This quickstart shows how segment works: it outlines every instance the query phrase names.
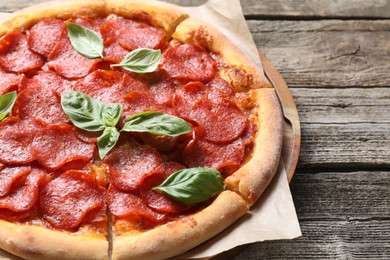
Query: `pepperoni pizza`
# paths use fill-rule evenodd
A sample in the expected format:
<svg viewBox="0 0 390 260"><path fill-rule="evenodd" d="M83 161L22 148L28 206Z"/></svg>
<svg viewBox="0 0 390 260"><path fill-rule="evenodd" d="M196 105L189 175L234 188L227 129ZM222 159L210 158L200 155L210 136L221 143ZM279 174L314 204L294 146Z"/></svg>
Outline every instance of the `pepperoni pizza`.
<svg viewBox="0 0 390 260"><path fill-rule="evenodd" d="M0 248L18 256L30 259L163 259L179 255L216 235L246 213L259 197L272 178L278 166L282 141L282 119L281 110L274 90L265 77L243 54L220 33L204 22L190 17L176 6L158 2L105 0L67 2L50 6L32 8L27 12L18 14L0 23L0 164ZM80 34L92 32L94 39L102 39L102 52L95 57L87 56L77 45L77 38L86 41ZM145 60L154 57L140 55L144 63L120 66L132 53L133 57L151 51L159 51L161 55L153 69L145 71ZM190 130L177 134L165 135L160 133L177 127L184 122ZM84 30L72 38L71 26ZM215 192L215 181L222 180L221 189ZM146 126L139 124L148 120L153 122ZM11 95L15 95L14 103L9 102ZM157 125L155 119L162 117Z"/></svg>

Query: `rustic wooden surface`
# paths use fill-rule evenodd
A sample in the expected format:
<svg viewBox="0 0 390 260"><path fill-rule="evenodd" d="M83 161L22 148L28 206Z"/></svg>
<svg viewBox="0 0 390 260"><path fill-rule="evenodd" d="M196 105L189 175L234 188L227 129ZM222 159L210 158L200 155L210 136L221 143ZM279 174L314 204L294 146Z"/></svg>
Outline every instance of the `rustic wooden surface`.
<svg viewBox="0 0 390 260"><path fill-rule="evenodd" d="M310 259L314 258L343 259L390 259L390 0L324 0L320 1L302 0L242 0L243 11L258 48L268 56L279 70L289 86L294 97L300 114L302 137L301 152L296 173L291 184L291 188L303 236L293 240L256 243L239 250L234 259ZM0 12L11 12L44 0L0 0ZM200 0L171 0L170 2L193 5L206 1Z"/></svg>

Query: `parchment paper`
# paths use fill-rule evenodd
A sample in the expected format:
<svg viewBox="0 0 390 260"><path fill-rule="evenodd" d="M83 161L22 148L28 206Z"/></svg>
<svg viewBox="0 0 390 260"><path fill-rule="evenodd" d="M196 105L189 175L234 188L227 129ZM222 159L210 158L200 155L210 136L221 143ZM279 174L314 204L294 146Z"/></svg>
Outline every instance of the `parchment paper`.
<svg viewBox="0 0 390 260"><path fill-rule="evenodd" d="M183 255L174 259L194 259L211 257L240 245L267 240L286 239L291 239L302 235L301 233L283 163L281 160L277 173L257 203L251 209L248 213L227 229L215 237ZM244 18L239 0L228 0L224 1L216 0L210 0L203 5L196 7L184 7L182 8L192 16L199 18L214 26L245 53L245 55L255 63L260 71L262 71L262 67L255 43ZM11 257L10 255L0 250L0 259L20 259ZM0 20L6 18L8 14L0 13Z"/></svg>

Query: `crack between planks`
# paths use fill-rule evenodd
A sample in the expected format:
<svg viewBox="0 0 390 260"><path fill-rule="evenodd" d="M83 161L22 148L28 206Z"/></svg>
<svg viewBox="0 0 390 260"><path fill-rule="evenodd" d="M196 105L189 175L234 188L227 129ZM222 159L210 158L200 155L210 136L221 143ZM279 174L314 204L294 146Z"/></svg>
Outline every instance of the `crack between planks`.
<svg viewBox="0 0 390 260"><path fill-rule="evenodd" d="M298 165L296 172L303 173L308 173L317 174L334 172L349 173L353 173L365 171L377 172L379 171L384 172L388 172L390 175L390 163L367 163L351 162L349 163L325 163L309 165Z"/></svg>
<svg viewBox="0 0 390 260"><path fill-rule="evenodd" d="M368 222L373 222L390 221L390 217L384 217L380 216L374 217L369 217L363 218L351 217L345 216L347 217L334 217L330 218L322 217L317 218L311 217L306 218L304 217L299 217L299 221L300 223L307 222L325 222L323 221L330 222L343 222L358 223L363 222L361 223Z"/></svg>
<svg viewBox="0 0 390 260"><path fill-rule="evenodd" d="M369 21L386 20L390 20L390 17L386 17L364 16L336 16L328 15L330 16L308 15L301 15L297 16L289 15L264 15L260 14L258 15L244 15L245 19L248 20L284 20L301 21L305 21L312 20L310 21L327 20L365 20Z"/></svg>

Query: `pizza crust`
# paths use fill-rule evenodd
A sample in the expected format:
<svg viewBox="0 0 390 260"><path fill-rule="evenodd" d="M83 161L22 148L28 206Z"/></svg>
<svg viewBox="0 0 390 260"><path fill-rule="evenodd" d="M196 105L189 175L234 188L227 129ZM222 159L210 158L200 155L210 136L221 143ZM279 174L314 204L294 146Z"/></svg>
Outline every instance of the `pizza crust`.
<svg viewBox="0 0 390 260"><path fill-rule="evenodd" d="M259 70L243 53L220 32L203 21L193 18L189 18L178 25L173 36L174 39L182 43L196 43L211 52L219 55L228 66L223 67L220 72L220 76L231 85L232 88L237 92L247 91L256 88L270 88L271 86L263 71Z"/></svg>
<svg viewBox="0 0 390 260"><path fill-rule="evenodd" d="M272 179L277 170L281 153L283 138L283 117L281 109L275 90L268 88L250 90L251 97L257 104L256 122L258 130L254 138L254 146L252 158L247 162L238 170L226 179L225 181L229 189L238 192L246 201L250 207L255 203Z"/></svg>
<svg viewBox="0 0 390 260"><path fill-rule="evenodd" d="M140 17L150 18L150 22L152 26L164 29L168 36L170 37L176 28L179 23L188 18L188 14L182 12L177 5L175 5L163 2L155 1L129 0L106 0L106 13L108 14L112 13L131 19L136 19Z"/></svg>
<svg viewBox="0 0 390 260"><path fill-rule="evenodd" d="M92 232L87 232L79 234L73 234L66 232L52 230L38 226L34 226L11 223L0 219L0 248L18 256L31 260L35 259L39 260L50 259L108 259L108 242L106 236L95 234Z"/></svg>
<svg viewBox="0 0 390 260"><path fill-rule="evenodd" d="M115 238L113 245L112 259L120 260L121 259L140 259L145 260L160 259L164 259L178 255L183 253L216 235L230 225L247 212L248 208L244 200L234 192L228 191L224 191L212 202L210 206L195 214L173 222L168 223L143 233L126 233Z"/></svg>
<svg viewBox="0 0 390 260"><path fill-rule="evenodd" d="M23 32L42 19L52 18L67 19L75 17L82 17L93 18L110 14L115 14L126 17L130 19L144 16L149 18L152 26L164 29L169 38L178 24L185 19L188 18L188 14L181 11L178 6L164 2L152 1L147 2L138 0L89 0L87 1L54 1L40 4L24 9L19 12L15 12L12 16L0 22L0 36L10 32L19 31Z"/></svg>
<svg viewBox="0 0 390 260"><path fill-rule="evenodd" d="M21 10L5 20L1 21L0 26L0 36L12 32L19 31L23 32L42 19L51 18L55 18L66 19L74 17L97 17L105 13L105 0L89 0L87 1L62 1L64 2L55 1L41 4Z"/></svg>

